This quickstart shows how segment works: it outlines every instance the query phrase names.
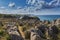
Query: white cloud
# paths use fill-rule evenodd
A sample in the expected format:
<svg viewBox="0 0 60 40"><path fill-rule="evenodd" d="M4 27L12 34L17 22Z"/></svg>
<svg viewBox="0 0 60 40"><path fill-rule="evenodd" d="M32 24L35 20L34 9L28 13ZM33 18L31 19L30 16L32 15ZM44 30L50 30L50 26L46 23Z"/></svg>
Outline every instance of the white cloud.
<svg viewBox="0 0 60 40"><path fill-rule="evenodd" d="M59 12L60 14L60 11L56 10L58 11L54 11L57 9L47 9L39 11L34 11L32 12L33 9L31 9L31 13L29 8L27 9L23 8L25 9L21 9L11 10L7 9L3 10L0 10L0 13L7 14L29 14L40 15L60 15Z"/></svg>
<svg viewBox="0 0 60 40"><path fill-rule="evenodd" d="M14 2L12 3L10 2L8 6L11 7L15 7L15 3Z"/></svg>
<svg viewBox="0 0 60 40"><path fill-rule="evenodd" d="M27 4L32 5L40 4L44 4L45 1L43 0L27 0Z"/></svg>
<svg viewBox="0 0 60 40"><path fill-rule="evenodd" d="M19 6L18 8L17 6L17 9L21 9L23 8Z"/></svg>
<svg viewBox="0 0 60 40"><path fill-rule="evenodd" d="M37 1L35 0L26 0L27 2L27 4L31 4L32 5Z"/></svg>
<svg viewBox="0 0 60 40"><path fill-rule="evenodd" d="M3 9L5 9L5 7L1 6L0 8Z"/></svg>
<svg viewBox="0 0 60 40"><path fill-rule="evenodd" d="M56 7L60 6L60 0L53 0L50 2L49 3L44 0L27 0L27 4L29 5L33 5L37 7L35 8L41 9L39 8L46 7L46 8L49 7Z"/></svg>
<svg viewBox="0 0 60 40"><path fill-rule="evenodd" d="M50 6L54 6L55 7L60 6L60 0L55 0L51 1L48 5Z"/></svg>
<svg viewBox="0 0 60 40"><path fill-rule="evenodd" d="M28 7L29 11L32 11L30 10L35 11L36 11L41 9L45 3L45 1L41 0L27 0L27 4L32 6Z"/></svg>

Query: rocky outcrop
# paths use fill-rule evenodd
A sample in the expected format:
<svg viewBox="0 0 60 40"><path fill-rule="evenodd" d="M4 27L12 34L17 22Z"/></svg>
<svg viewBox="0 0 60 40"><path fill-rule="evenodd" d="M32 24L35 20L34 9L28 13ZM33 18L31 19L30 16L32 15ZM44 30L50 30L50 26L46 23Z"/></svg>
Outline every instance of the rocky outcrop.
<svg viewBox="0 0 60 40"><path fill-rule="evenodd" d="M30 16L24 15L25 16L21 16L20 19L28 20L31 19L40 20L38 17L34 16Z"/></svg>

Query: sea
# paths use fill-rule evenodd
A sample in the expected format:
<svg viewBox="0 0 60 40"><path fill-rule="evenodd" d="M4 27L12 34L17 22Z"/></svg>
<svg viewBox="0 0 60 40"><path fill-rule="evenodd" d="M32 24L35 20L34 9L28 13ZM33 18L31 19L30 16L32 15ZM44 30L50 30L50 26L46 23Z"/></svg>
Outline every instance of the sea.
<svg viewBox="0 0 60 40"><path fill-rule="evenodd" d="M52 21L60 18L60 15L37 15L38 18L43 21L46 20Z"/></svg>

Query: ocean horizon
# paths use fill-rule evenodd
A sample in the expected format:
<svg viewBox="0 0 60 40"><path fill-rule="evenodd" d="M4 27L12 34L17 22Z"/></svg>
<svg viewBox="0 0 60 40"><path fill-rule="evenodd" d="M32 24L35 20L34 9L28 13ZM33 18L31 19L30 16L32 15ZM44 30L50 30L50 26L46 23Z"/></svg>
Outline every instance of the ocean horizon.
<svg viewBox="0 0 60 40"><path fill-rule="evenodd" d="M37 15L38 18L43 21L46 20L52 21L60 18L60 15Z"/></svg>

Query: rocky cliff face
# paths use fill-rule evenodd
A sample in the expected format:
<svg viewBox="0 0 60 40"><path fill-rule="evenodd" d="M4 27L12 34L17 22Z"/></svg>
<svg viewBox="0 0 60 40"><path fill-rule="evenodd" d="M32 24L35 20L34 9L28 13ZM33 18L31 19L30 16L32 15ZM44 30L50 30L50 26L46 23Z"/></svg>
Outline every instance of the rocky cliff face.
<svg viewBox="0 0 60 40"><path fill-rule="evenodd" d="M26 24L30 26L32 26L32 25L37 23L41 20L37 17L35 16L31 17L33 16L22 16L21 18L20 16L19 23L19 24L26 25Z"/></svg>
<svg viewBox="0 0 60 40"><path fill-rule="evenodd" d="M27 16L25 15L20 18L26 20L31 19L40 20L38 17L34 16Z"/></svg>

